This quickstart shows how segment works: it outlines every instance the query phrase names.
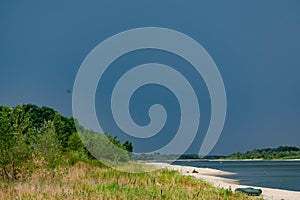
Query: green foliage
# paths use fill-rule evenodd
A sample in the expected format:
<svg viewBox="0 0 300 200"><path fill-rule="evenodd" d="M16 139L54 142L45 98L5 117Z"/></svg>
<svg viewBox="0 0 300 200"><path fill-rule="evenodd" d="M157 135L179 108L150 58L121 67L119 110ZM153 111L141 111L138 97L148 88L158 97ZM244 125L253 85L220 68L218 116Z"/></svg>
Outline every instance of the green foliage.
<svg viewBox="0 0 300 200"><path fill-rule="evenodd" d="M55 127L53 122L46 122L36 135L35 140L34 144L33 142L33 147L35 158L42 161L43 165L44 166L48 168L53 169L58 166L62 163L62 147L61 142L59 139L55 130Z"/></svg>
<svg viewBox="0 0 300 200"><path fill-rule="evenodd" d="M28 136L30 124L28 116L23 112L24 106L19 106L14 109L10 109L9 107L5 107L1 106L0 109L0 170L0 175L9 181L18 179L20 176L21 169L28 164L31 158L31 149L29 145L30 141Z"/></svg>
<svg viewBox="0 0 300 200"><path fill-rule="evenodd" d="M108 139L111 143L120 148L126 150L126 147L123 145L122 144L120 140L118 140L117 136L113 137L109 135L106 133L103 134L108 138Z"/></svg>
<svg viewBox="0 0 300 200"><path fill-rule="evenodd" d="M99 162L91 157L85 147L86 146L95 153L95 157L109 160L123 162L120 169L139 169L151 167L129 162L133 147L131 142L127 141L123 143L116 137L112 137L107 134L100 134L80 127L80 132L76 134L74 119L62 116L51 108L43 107L42 108L30 104L13 107L0 106L0 177L0 196L5 199L9 198L16 199L38 199L42 198L57 199L75 198L80 199L96 199L100 197L107 199L176 199L185 199L204 198L215 199L224 196L224 199L242 199L237 195L233 194L228 191L215 189L205 183L194 180L190 177L181 177L174 171L161 170L155 173L126 173L106 168ZM20 178L27 180L10 183L6 183L2 180L14 181ZM58 172L64 176L53 176ZM62 188L62 183L66 183Z"/></svg>
<svg viewBox="0 0 300 200"><path fill-rule="evenodd" d="M77 132L75 132L69 137L67 147L68 145L68 150L74 151L84 149L84 146Z"/></svg>
<svg viewBox="0 0 300 200"><path fill-rule="evenodd" d="M176 171L160 170L150 173L128 173L108 168L103 168L84 163L78 163L73 166L59 168L64 175L54 178L50 177L51 173L44 177L36 174L31 178L23 182L13 184L9 184L5 187L2 186L0 180L0 196L4 199L130 199L134 200L145 199L153 199L157 200L166 199L182 199L187 200L191 199L232 200L258 200L258 197L251 197L241 193L236 193L229 190L215 188L210 184L199 179L189 176L183 176ZM135 164L148 170L150 166L143 165L136 163L131 163L127 168L136 168Z"/></svg>
<svg viewBox="0 0 300 200"><path fill-rule="evenodd" d="M68 149L67 149L69 153L68 154L68 163L71 165L73 165L80 161L86 162L86 163L88 162L93 158L85 148L84 145L77 132L74 132L69 138L67 146Z"/></svg>
<svg viewBox="0 0 300 200"><path fill-rule="evenodd" d="M34 127L38 129L42 127L45 121L53 121L55 113L56 113L53 109L43 106L44 107L39 107L35 105L29 104L23 105L24 107L24 111L29 114L30 119Z"/></svg>
<svg viewBox="0 0 300 200"><path fill-rule="evenodd" d="M67 148L68 138L69 140L70 135L76 131L75 128L74 122L72 122L72 120L60 115L58 112L56 112L53 119L53 122L58 139L60 140L62 145L64 149Z"/></svg>
<svg viewBox="0 0 300 200"><path fill-rule="evenodd" d="M255 149L251 151L248 151L244 153L238 152L233 154L228 157L230 159L268 159L266 160L275 159L293 159L300 158L300 149L296 147L282 146L281 146L277 148L273 148Z"/></svg>
<svg viewBox="0 0 300 200"><path fill-rule="evenodd" d="M37 130L43 127L45 122L52 121L54 124L55 130L57 134L57 136L61 142L64 150L67 148L67 145L69 137L76 131L75 123L73 118L68 118L61 115L59 113L52 109L44 106L43 107L39 107L35 105L30 104L26 104L26 105L17 106L12 109L13 111L18 112L23 115L27 117L27 121L29 121L29 125L27 128L31 129L35 129ZM21 121L23 120L21 115L17 118L20 122ZM15 123L17 127L21 126ZM26 132L26 130L23 131Z"/></svg>
<svg viewBox="0 0 300 200"><path fill-rule="evenodd" d="M0 176L9 181L16 180L21 177L25 178L27 173L39 168L48 169L54 172L56 168L67 163L73 165L80 161L101 166L98 161L93 158L95 157L112 161L123 162L131 160L129 152L133 151L132 143L126 141L123 145L117 137L112 137L107 134L101 134L90 131L79 125L80 135L76 132L75 121L73 118L68 118L61 115L53 109L46 107L40 107L29 104L26 105L21 105L11 108L7 106L0 106ZM87 150L84 144L88 146L93 152L98 152L92 156Z"/></svg>
<svg viewBox="0 0 300 200"><path fill-rule="evenodd" d="M133 146L131 142L127 141L125 141L125 143L123 145L128 152L132 153L133 151Z"/></svg>
<svg viewBox="0 0 300 200"><path fill-rule="evenodd" d="M123 149L130 153L134 152L133 151L133 146L131 142L127 141L126 140L124 144L120 143L122 142L116 137L118 136L113 137L109 135L106 133L103 134L109 139L110 143L111 142L116 146L119 148Z"/></svg>
<svg viewBox="0 0 300 200"><path fill-rule="evenodd" d="M77 150L72 150L69 152L68 159L68 164L72 166L81 161L82 162L89 163L90 159L90 158L85 149L81 149Z"/></svg>
<svg viewBox="0 0 300 200"><path fill-rule="evenodd" d="M0 109L0 175L8 181L14 181L20 178L25 178L28 173L32 171L35 165L40 165L36 162L42 162L43 167L47 167L52 169L56 167L62 158L62 148L61 141L57 135L55 129L54 122L48 122L43 119L39 118L39 116L54 113L53 118L54 120L55 113L53 110L45 107L41 108L41 109L35 106L29 105L22 105L12 108L1 106Z"/></svg>
<svg viewBox="0 0 300 200"><path fill-rule="evenodd" d="M129 154L128 153L125 148L117 138L118 137L112 137L105 133L106 134L100 134L89 130L85 130L81 132L79 132L79 134L81 139L90 152L92 152L93 156L98 159L110 161L121 162L125 162L130 160Z"/></svg>
<svg viewBox="0 0 300 200"><path fill-rule="evenodd" d="M2 171L1 175L8 181L12 180L17 180L21 175L22 168L28 165L31 158L31 150L29 146L27 144L27 139L24 135L16 133L12 133L11 135L12 135L11 139L8 141L7 145L4 146L3 147L1 143L0 158L0 163Z"/></svg>

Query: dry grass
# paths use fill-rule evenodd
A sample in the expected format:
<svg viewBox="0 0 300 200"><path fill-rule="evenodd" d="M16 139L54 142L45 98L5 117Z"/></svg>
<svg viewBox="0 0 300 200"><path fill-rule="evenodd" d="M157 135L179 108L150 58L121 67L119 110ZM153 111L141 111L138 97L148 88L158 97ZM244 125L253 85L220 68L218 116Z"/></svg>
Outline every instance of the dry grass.
<svg viewBox="0 0 300 200"><path fill-rule="evenodd" d="M237 194L227 190L215 188L207 183L188 176L183 176L175 171L161 170L149 173L127 173L118 171L108 168L103 168L83 163L78 163L71 167L60 168L55 170L55 177L52 172L41 170L32 175L28 180L11 183L0 182L0 199L211 199L215 200L220 199L256 199L241 194Z"/></svg>

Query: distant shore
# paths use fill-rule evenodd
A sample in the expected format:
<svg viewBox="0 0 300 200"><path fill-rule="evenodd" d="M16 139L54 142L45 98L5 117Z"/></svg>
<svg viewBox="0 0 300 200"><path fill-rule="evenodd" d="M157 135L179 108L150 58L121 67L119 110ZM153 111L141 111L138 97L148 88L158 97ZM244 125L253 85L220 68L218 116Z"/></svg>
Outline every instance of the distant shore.
<svg viewBox="0 0 300 200"><path fill-rule="evenodd" d="M215 160L208 160L211 161L300 161L300 159L217 159ZM181 161L183 161L182 159Z"/></svg>
<svg viewBox="0 0 300 200"><path fill-rule="evenodd" d="M233 192L236 188L241 187L250 187L259 188L263 190L262 196L264 199L271 200L279 200L283 199L288 200L295 200L300 199L300 192L286 190L269 188L252 186L243 185L239 185L239 182L236 180L225 178L223 178L218 176L232 174L234 173L214 169L193 167L189 166L173 165L165 163L157 162L146 162L146 164L154 166L158 168L165 168L167 169L179 171L181 174L186 175L194 176L195 177L206 181L210 183L216 187L224 188L225 189L231 189ZM216 160L214 161L218 161L220 160ZM226 161L228 160L223 160ZM248 160L243 160L246 161Z"/></svg>
<svg viewBox="0 0 300 200"><path fill-rule="evenodd" d="M260 158L256 159L217 159L214 161L300 161L300 159L265 159Z"/></svg>
<svg viewBox="0 0 300 200"><path fill-rule="evenodd" d="M174 159L172 160L152 160L138 161L141 162L149 163L156 162L169 162L171 163L177 161L184 162L201 161L214 161L216 162L221 161L219 162L226 161L300 161L300 159L268 159Z"/></svg>

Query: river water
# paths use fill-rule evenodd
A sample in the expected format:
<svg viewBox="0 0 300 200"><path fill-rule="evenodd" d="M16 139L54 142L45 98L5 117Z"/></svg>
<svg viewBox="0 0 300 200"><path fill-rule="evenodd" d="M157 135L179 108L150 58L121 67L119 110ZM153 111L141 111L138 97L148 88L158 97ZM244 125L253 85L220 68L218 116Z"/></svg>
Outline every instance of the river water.
<svg viewBox="0 0 300 200"><path fill-rule="evenodd" d="M217 160L209 161L198 161L178 161L171 163L177 165L182 165L208 168L217 169L224 171L232 172L236 174L223 176L222 177L238 180L240 184L256 186L263 187L283 189L296 191L300 191L300 161L215 161Z"/></svg>

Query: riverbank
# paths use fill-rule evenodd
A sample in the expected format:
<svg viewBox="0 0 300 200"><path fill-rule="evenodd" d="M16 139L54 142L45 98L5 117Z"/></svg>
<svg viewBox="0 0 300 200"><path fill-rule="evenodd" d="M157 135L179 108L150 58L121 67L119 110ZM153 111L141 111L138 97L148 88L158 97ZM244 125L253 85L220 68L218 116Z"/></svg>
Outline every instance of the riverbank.
<svg viewBox="0 0 300 200"><path fill-rule="evenodd" d="M239 185L239 182L235 180L220 177L218 176L225 175L229 175L233 173L207 168L200 168L188 166L175 165L171 165L166 163L162 163L150 162L146 164L154 166L158 168L165 168L167 169L179 171L181 174L186 175L194 176L195 177L206 181L212 184L213 186L221 188L234 190L239 187L253 187L262 189L263 192L262 195L263 198L269 200L279 200L283 199L288 200L296 200L300 199L300 192L268 188L243 185Z"/></svg>
<svg viewBox="0 0 300 200"><path fill-rule="evenodd" d="M40 168L32 173L31 176L24 180L19 180L12 182L7 182L0 178L0 199L14 200L15 199L42 199L57 200L80 199L85 200L112 199L130 199L134 200L145 199L162 200L166 199L170 200L185 199L198 199L241 200L255 200L255 197L249 197L245 195L236 193L223 189L214 187L206 182L201 180L199 181L194 178L183 176L178 172L165 169L161 170L156 170L151 166L133 162L121 166L120 171L106 167L82 162L78 162L71 166L64 166L58 167L51 171L46 168ZM127 173L123 171L129 168L144 171L154 171L147 173Z"/></svg>

